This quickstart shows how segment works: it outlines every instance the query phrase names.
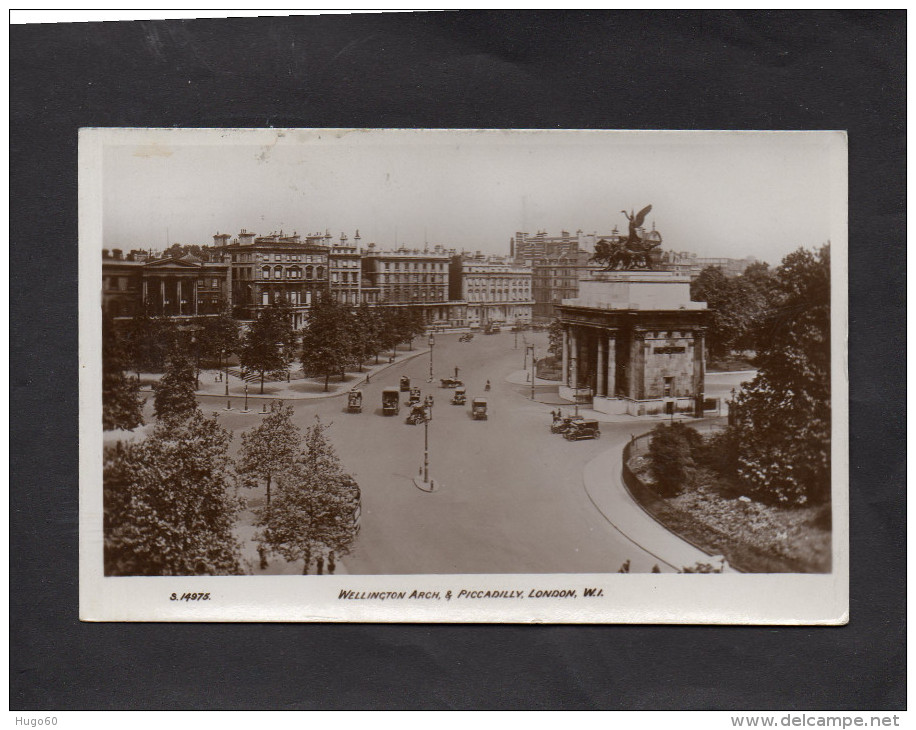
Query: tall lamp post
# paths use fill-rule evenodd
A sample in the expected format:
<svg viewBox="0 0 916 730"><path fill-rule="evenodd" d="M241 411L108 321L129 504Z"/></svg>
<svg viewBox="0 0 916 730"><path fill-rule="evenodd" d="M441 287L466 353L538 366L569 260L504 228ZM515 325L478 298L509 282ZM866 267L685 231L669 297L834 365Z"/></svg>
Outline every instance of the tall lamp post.
<svg viewBox="0 0 916 730"><path fill-rule="evenodd" d="M430 332L428 342L430 356L429 363L429 382L431 383L433 380L433 354L435 341L434 334Z"/></svg>
<svg viewBox="0 0 916 730"><path fill-rule="evenodd" d="M515 335L514 340L514 349L518 349L518 341L519 323L519 319L517 316L515 320L514 335Z"/></svg>
<svg viewBox="0 0 916 730"><path fill-rule="evenodd" d="M535 400L535 390L536 368L535 345L527 345L525 349L526 361L529 350L531 353L531 374L530 378L531 382L531 400Z"/></svg>

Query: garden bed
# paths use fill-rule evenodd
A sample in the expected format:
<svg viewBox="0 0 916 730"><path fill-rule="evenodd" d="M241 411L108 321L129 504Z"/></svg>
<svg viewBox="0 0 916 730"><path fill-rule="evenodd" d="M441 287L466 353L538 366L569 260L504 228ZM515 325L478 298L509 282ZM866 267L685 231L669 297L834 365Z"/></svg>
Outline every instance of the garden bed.
<svg viewBox="0 0 916 730"><path fill-rule="evenodd" d="M624 473L625 483L631 494L652 516L670 530L709 554L724 555L733 567L743 572L776 573L822 573L831 571L831 551L830 506L789 508L767 505L741 497L711 472L704 470L698 472L694 485L675 497L661 497L653 490L648 458L644 454L627 458Z"/></svg>

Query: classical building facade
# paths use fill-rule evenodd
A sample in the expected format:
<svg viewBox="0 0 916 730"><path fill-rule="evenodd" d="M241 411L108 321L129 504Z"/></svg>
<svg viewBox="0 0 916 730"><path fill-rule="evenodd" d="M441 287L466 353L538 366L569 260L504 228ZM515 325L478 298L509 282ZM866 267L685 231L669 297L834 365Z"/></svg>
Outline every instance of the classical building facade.
<svg viewBox="0 0 916 730"><path fill-rule="evenodd" d="M561 396L571 401L590 399L594 409L604 413L639 415L680 412L702 413L705 370L705 331L708 313L705 303L690 301L689 278L665 271L622 271L601 273L581 282L579 297L565 300L557 306L557 315L563 327Z"/></svg>
<svg viewBox="0 0 916 730"><path fill-rule="evenodd" d="M453 255L449 265L449 298L453 301L466 301L465 326L478 327L489 323L510 324L529 324L532 319L532 310L534 303L532 296L532 273L530 268L501 257L485 256L479 252L475 254L463 253Z"/></svg>
<svg viewBox="0 0 916 730"><path fill-rule="evenodd" d="M351 306L358 306L362 300L361 295L362 272L361 259L359 249L360 237L358 229L352 243L345 233L341 233L339 240L330 246L328 254L330 275L329 288L331 300Z"/></svg>
<svg viewBox="0 0 916 730"><path fill-rule="evenodd" d="M225 234L214 235L214 248L228 259L231 266L231 298L235 315L244 319L255 319L259 310L278 301L284 302L293 310L293 326L300 329L306 323L308 309L314 299L329 295L330 269L330 249L326 244L327 234L308 236L304 241L298 234L286 235L280 233L260 237L243 229L233 241L229 242Z"/></svg>
<svg viewBox="0 0 916 730"><path fill-rule="evenodd" d="M439 245L432 250L409 249L405 247L394 250L382 250L370 243L362 256L362 269L367 290L375 293L376 303L381 306L398 306L415 308L421 312L426 323L435 326L453 326L460 313L449 303L449 253Z"/></svg>
<svg viewBox="0 0 916 730"><path fill-rule="evenodd" d="M151 316L193 317L220 314L229 304L231 272L229 264L218 259L205 261L191 255L151 258L143 251L133 251L125 257L119 249L109 252L103 250L103 310L114 317L134 316L145 310Z"/></svg>

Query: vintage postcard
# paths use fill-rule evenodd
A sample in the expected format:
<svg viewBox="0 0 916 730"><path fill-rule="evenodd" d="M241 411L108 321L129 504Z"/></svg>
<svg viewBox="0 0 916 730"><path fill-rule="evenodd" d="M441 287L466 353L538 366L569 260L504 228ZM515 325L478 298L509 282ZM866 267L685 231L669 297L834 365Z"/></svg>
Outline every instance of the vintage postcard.
<svg viewBox="0 0 916 730"><path fill-rule="evenodd" d="M848 617L847 149L844 132L725 132L534 130L302 129L83 129L80 135L80 617L89 621L267 621L840 624Z"/></svg>

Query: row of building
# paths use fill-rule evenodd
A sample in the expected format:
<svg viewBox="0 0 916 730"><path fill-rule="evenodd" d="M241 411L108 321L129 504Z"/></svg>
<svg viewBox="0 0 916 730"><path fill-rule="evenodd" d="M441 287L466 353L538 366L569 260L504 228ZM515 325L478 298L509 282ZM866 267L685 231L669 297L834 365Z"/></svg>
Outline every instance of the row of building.
<svg viewBox="0 0 916 730"><path fill-rule="evenodd" d="M179 253L157 256L148 251L103 251L103 308L114 316L132 316L145 308L153 316L197 316L215 314L228 307L240 319L253 319L260 309L282 300L293 309L295 326L303 327L311 303L320 295L353 307L364 304L415 308L432 327L479 327L491 323L526 323L552 320L563 300L577 298L581 280L589 278L602 267L590 260L598 240L618 241L623 237L616 227L605 235L562 232L560 236L519 232L511 239L508 257L434 247L384 250L371 243L363 247L358 230L352 239L343 233L335 241L328 232L304 235L275 233L263 237L243 229L235 236L217 232L211 246L196 248L198 255ZM708 265L720 266L729 275L741 274L754 259L707 259L683 252L666 251L661 254L661 268L694 278ZM654 227L639 234L660 247L662 236Z"/></svg>
<svg viewBox="0 0 916 730"><path fill-rule="evenodd" d="M260 309L282 300L292 309L296 328L304 326L311 303L321 296L354 307L358 305L408 307L420 312L429 327L480 327L490 323L530 323L532 319L532 270L506 258L446 249L439 245L432 248L383 250L371 242L363 249L358 230L352 240L343 234L335 241L327 233L306 235L277 233L262 237L243 229L237 236L216 233L212 246L203 247L198 256L187 253L158 256L142 251L103 250L103 309L114 317L132 316L145 309L153 316L203 316L217 313L229 307L237 318L252 320Z"/></svg>

